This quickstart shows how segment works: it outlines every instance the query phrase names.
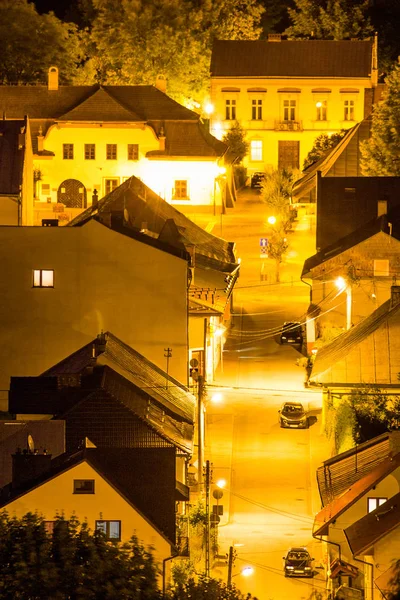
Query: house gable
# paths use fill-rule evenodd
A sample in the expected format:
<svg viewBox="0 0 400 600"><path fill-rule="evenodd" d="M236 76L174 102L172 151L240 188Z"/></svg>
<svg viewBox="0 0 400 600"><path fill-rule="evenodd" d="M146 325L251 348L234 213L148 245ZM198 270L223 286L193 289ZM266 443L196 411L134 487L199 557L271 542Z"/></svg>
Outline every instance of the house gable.
<svg viewBox="0 0 400 600"><path fill-rule="evenodd" d="M127 110L104 89L100 88L95 90L93 94L81 102L75 107L57 118L60 121L97 122L142 122L144 119L131 110Z"/></svg>

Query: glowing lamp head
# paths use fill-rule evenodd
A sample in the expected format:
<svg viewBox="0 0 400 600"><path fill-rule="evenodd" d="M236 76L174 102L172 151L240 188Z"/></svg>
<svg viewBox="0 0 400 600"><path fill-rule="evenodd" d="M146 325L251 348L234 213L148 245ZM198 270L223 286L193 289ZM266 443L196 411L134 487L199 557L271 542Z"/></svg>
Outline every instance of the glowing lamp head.
<svg viewBox="0 0 400 600"><path fill-rule="evenodd" d="M222 479L221 479L216 482L216 486L221 489L225 488L226 486L226 480Z"/></svg>
<svg viewBox="0 0 400 600"><path fill-rule="evenodd" d="M218 168L218 174L221 176L226 174L226 168L227 167L221 166L219 167Z"/></svg>
<svg viewBox="0 0 400 600"><path fill-rule="evenodd" d="M214 107L212 103L208 102L209 103L206 103L204 107L204 111L207 115L211 115L214 111Z"/></svg>
<svg viewBox="0 0 400 600"><path fill-rule="evenodd" d="M341 291L345 290L346 286L346 282L344 278L340 276L336 278L335 283L335 284L339 291Z"/></svg>
<svg viewBox="0 0 400 600"><path fill-rule="evenodd" d="M241 572L241 574L246 577L247 577L252 575L254 571L253 567L247 566Z"/></svg>
<svg viewBox="0 0 400 600"><path fill-rule="evenodd" d="M320 101L316 102L316 106L317 108L321 108L322 107L322 103L323 102Z"/></svg>
<svg viewBox="0 0 400 600"><path fill-rule="evenodd" d="M267 222L272 225L276 224L276 222L277 220L275 216L270 216L269 218L268 216Z"/></svg>

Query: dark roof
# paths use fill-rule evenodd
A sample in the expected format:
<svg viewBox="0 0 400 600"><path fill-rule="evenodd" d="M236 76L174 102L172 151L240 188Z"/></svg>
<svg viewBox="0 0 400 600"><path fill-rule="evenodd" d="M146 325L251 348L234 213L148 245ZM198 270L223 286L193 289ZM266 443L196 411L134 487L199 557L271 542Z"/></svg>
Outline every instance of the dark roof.
<svg viewBox="0 0 400 600"><path fill-rule="evenodd" d="M377 465L366 475L352 484L351 487L324 507L315 517L313 531L313 536L327 535L328 531L329 525L358 500L363 497L366 493L400 466L400 452L392 457L385 459Z"/></svg>
<svg viewBox="0 0 400 600"><path fill-rule="evenodd" d="M400 493L398 493L390 498L383 504L344 530L348 542L353 555L358 556L362 554L368 554L368 550L377 542L400 525Z"/></svg>
<svg viewBox="0 0 400 600"><path fill-rule="evenodd" d="M370 77L371 73L373 41L336 41L314 40L288 41L284 40L280 42L244 40L215 41L213 46L211 64L211 77L305 77L336 78Z"/></svg>
<svg viewBox="0 0 400 600"><path fill-rule="evenodd" d="M105 333L106 342L104 351L99 354L98 359L99 364L107 365L136 386L144 391L166 409L178 415L190 423L194 423L196 401L194 397L183 384L176 380L129 346L125 344L110 332ZM67 374L80 373L92 363L93 344L98 342L94 340L43 373L40 377Z"/></svg>
<svg viewBox="0 0 400 600"><path fill-rule="evenodd" d="M150 237L144 234L139 235L154 241L166 243L171 247L191 249L195 248L195 263L205 268L213 268L230 272L237 266L234 251L234 244L217 237L205 231L167 202L160 197L136 177L133 176L98 202L98 208L91 206L70 222L67 226L79 226L94 216L105 224L110 222L110 214L119 214L121 226L119 231L128 235L130 230L139 234L145 222L147 230L154 235ZM167 227L168 221L173 221L176 227L172 229ZM111 225L114 229L112 218Z"/></svg>
<svg viewBox="0 0 400 600"><path fill-rule="evenodd" d="M400 432L395 431L385 433L359 445L349 450L339 454L323 462L322 466L317 469L317 481L321 499L323 506L329 504L334 498L339 496L353 485L357 481L372 470L376 465L400 451Z"/></svg>
<svg viewBox="0 0 400 600"><path fill-rule="evenodd" d="M147 158L173 157L207 157L214 158L223 156L227 150L227 145L210 134L204 126L197 122L166 122L164 128L165 138L165 150L151 150L146 153Z"/></svg>
<svg viewBox="0 0 400 600"><path fill-rule="evenodd" d="M312 256L305 261L302 273L302 277L309 275L313 269L321 265L351 248L381 232L391 236L400 242L400 219L391 219L390 215L385 214L378 218L374 219L332 244L328 246L321 251ZM399 210L394 209L392 214L395 215Z"/></svg>
<svg viewBox="0 0 400 600"><path fill-rule="evenodd" d="M0 194L19 195L22 183L23 170L25 151L27 122L25 118L20 120L0 120Z"/></svg>
<svg viewBox="0 0 400 600"><path fill-rule="evenodd" d="M113 487L162 535L173 545L175 541L175 456L173 449L147 449L115 448L99 449L87 448L74 454L65 454L51 461L50 469L34 479L29 481L18 487L7 486L1 490L0 507L4 507L21 496L83 462L87 462Z"/></svg>
<svg viewBox="0 0 400 600"><path fill-rule="evenodd" d="M400 303L392 307L392 302L390 298L371 314L365 318L350 329L337 337L330 343L320 349L317 354L313 367L311 377L311 381L329 369L335 364L343 360L353 349L356 346L362 342L374 332L384 323L388 320L399 315L400 309Z"/></svg>
<svg viewBox="0 0 400 600"><path fill-rule="evenodd" d="M65 120L70 113L70 120L95 120L106 121L110 119L115 120L114 111L125 121L160 121L175 120L198 121L198 115L181 105L153 86L94 86L61 86L56 90L48 90L48 86L0 86L0 112L5 114L7 119L21 118L28 114L30 119L42 119Z"/></svg>

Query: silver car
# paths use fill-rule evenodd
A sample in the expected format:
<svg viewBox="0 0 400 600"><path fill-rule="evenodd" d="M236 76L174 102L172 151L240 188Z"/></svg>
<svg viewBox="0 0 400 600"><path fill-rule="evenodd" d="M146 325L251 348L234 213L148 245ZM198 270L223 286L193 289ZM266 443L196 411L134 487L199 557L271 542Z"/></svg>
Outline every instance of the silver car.
<svg viewBox="0 0 400 600"><path fill-rule="evenodd" d="M283 428L304 428L304 429L308 427L308 418L303 406L300 402L285 402L279 411L280 417L280 426Z"/></svg>

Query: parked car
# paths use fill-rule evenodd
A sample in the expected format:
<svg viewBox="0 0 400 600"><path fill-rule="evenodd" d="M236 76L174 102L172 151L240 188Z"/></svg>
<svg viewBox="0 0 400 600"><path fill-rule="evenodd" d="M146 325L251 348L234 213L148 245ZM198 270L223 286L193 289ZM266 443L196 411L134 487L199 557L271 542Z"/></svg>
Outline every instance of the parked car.
<svg viewBox="0 0 400 600"><path fill-rule="evenodd" d="M308 418L305 410L303 406L300 402L290 402L292 401L284 403L279 411L280 417L280 426L283 428L308 428Z"/></svg>
<svg viewBox="0 0 400 600"><path fill-rule="evenodd" d="M286 343L291 344L303 344L303 338L302 327L300 322L285 322L283 325L280 337L281 345Z"/></svg>
<svg viewBox="0 0 400 600"><path fill-rule="evenodd" d="M265 179L265 173L261 172L256 172L252 174L251 179L251 188L256 188L258 189L262 187L264 179Z"/></svg>
<svg viewBox="0 0 400 600"><path fill-rule="evenodd" d="M313 577L314 573L312 564L313 560L305 547L295 547L290 549L285 557L283 557L284 563L284 573L285 577L299 577L303 576L308 577Z"/></svg>

